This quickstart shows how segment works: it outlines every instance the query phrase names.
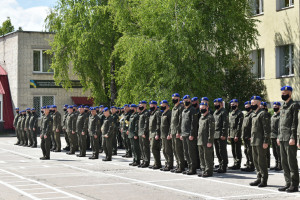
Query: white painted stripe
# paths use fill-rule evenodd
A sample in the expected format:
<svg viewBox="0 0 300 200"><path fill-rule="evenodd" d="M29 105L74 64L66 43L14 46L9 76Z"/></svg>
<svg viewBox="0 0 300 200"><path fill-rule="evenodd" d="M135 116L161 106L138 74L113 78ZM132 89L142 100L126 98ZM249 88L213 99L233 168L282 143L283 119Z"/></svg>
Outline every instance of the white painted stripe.
<svg viewBox="0 0 300 200"><path fill-rule="evenodd" d="M25 185L13 185L16 187L31 186L34 185L40 185L38 184L27 184Z"/></svg>
<svg viewBox="0 0 300 200"><path fill-rule="evenodd" d="M105 175L117 178L131 181L143 184L148 185L155 187L169 190L177 192L186 194L200 197L208 199L213 199L218 200L221 198L216 198L211 196L205 195L199 193L191 192L174 188L169 187L156 184L136 179L130 178L125 177L111 174L104 173L102 172L94 171L82 168L69 165L65 164L62 164L65 166L70 168L75 169L92 173L102 174Z"/></svg>
<svg viewBox="0 0 300 200"><path fill-rule="evenodd" d="M50 194L59 193L57 192L43 192L39 193L30 193L35 195L46 194Z"/></svg>
<svg viewBox="0 0 300 200"><path fill-rule="evenodd" d="M4 150L3 151L9 152L16 155L20 155L27 158L34 159L39 159L33 156L29 156L31 155L21 153L14 151L9 150L1 148L0 149L0 150Z"/></svg>
<svg viewBox="0 0 300 200"><path fill-rule="evenodd" d="M6 164L8 162L2 161L0 161L0 164Z"/></svg>
<svg viewBox="0 0 300 200"><path fill-rule="evenodd" d="M48 189L46 188L30 188L26 189L21 189L24 190L28 191L31 190L37 190Z"/></svg>
<svg viewBox="0 0 300 200"><path fill-rule="evenodd" d="M45 187L53 190L66 195L75 199L81 200L85 200L82 198L69 193L56 188L51 186L35 180L29 179L19 175L12 172L10 172L6 170L0 169L0 171L5 172L21 179L31 181L31 182L39 184L40 186L44 186Z"/></svg>
<svg viewBox="0 0 300 200"><path fill-rule="evenodd" d="M5 183L12 184L10 183L15 183L28 182L25 180L21 181L15 181L7 182Z"/></svg>
<svg viewBox="0 0 300 200"><path fill-rule="evenodd" d="M55 199L59 199L70 198L67 196L65 197L53 197L45 198L41 198L42 200Z"/></svg>
<svg viewBox="0 0 300 200"><path fill-rule="evenodd" d="M0 185L1 184L13 190L14 190L19 193L30 198L34 200L38 200L40 199L36 197L17 188L9 184L2 181L0 181Z"/></svg>

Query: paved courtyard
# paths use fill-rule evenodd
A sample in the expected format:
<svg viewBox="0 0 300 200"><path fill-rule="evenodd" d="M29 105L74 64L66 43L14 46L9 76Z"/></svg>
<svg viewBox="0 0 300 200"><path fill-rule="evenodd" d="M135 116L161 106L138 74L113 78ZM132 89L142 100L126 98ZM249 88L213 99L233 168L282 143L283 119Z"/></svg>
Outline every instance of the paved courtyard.
<svg viewBox="0 0 300 200"><path fill-rule="evenodd" d="M127 164L132 160L121 158L124 154L124 150L119 150L118 155L113 157L113 162L102 162L103 154L100 154L99 160L90 160L87 158L79 158L73 155L68 155L64 152L56 153L51 153L51 160L42 161L39 159L42 154L40 148L29 148L12 145L16 142L16 137L0 137L0 199L10 199L14 200L29 199L107 199L112 200L116 199L121 200L146 199L170 199L174 200L181 199L277 199L300 199L300 192L291 194L278 192L277 188L284 185L284 181L282 172L278 172L270 171L268 187L264 188L252 187L248 184L256 178L255 172L249 173L229 170L227 174L214 174L214 177L206 178L200 178L196 175L190 176L146 169L131 167ZM232 157L229 150L229 156L230 166L232 163ZM271 167L274 163L274 159L272 158ZM87 156L91 155L90 151ZM298 154L298 162L300 159Z"/></svg>

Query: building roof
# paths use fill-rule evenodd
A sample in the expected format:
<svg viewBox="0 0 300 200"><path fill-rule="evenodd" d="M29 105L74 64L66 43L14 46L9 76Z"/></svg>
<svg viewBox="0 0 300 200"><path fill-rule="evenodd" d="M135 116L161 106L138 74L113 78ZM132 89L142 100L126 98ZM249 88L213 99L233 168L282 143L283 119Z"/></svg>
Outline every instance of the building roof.
<svg viewBox="0 0 300 200"><path fill-rule="evenodd" d="M17 30L12 32L11 32L4 35L0 36L0 38L6 37L6 36L18 33L34 33L49 34L56 34L53 32L48 32L44 31L46 32L42 31L21 31Z"/></svg>

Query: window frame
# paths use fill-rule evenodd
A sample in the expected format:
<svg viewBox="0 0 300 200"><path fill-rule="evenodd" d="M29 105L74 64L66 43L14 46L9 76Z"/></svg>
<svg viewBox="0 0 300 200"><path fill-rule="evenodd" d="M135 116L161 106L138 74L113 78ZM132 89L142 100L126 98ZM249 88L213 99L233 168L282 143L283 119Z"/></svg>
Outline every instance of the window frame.
<svg viewBox="0 0 300 200"><path fill-rule="evenodd" d="M33 67L32 65L33 69L33 73L42 74L54 74L54 72L47 72L49 71L45 72L43 70L43 51L47 51L47 49L34 49L32 50L33 54L32 53L33 57ZM34 68L34 53L35 51L39 51L40 53L40 69L39 71L35 71Z"/></svg>
<svg viewBox="0 0 300 200"><path fill-rule="evenodd" d="M264 15L264 0L259 0L259 6L258 10L259 8L259 13L256 13L256 1L254 0L250 0L249 2L253 1L252 2L252 5L250 5L252 14L252 17L263 15ZM253 12L254 10L255 12L255 13Z"/></svg>
<svg viewBox="0 0 300 200"><path fill-rule="evenodd" d="M33 97L32 102L33 100L33 106L34 108L34 103L33 99L34 99L34 97L40 97L40 99L39 106L40 112L38 114L39 119L40 119L42 115L41 114L41 109L40 108L44 105L42 104L43 100L43 97L47 97L52 96L53 98L53 105L55 105L55 95L34 95Z"/></svg>
<svg viewBox="0 0 300 200"><path fill-rule="evenodd" d="M294 0L289 0L289 6L287 6L281 7L281 5L282 1L285 1L283 0L276 0L276 5L277 11L286 10L287 9L294 8L295 2Z"/></svg>
<svg viewBox="0 0 300 200"><path fill-rule="evenodd" d="M295 57L294 52L293 55L293 57L291 60L292 54L294 51L294 44L292 43L290 44L288 44L276 46L276 78L285 78L294 77L295 75ZM289 65L289 74L287 75L281 75L280 64L280 48L284 47L287 46L289 47ZM294 67L294 70L292 70L292 67ZM293 51L292 50L292 46L293 47ZM291 72L294 71L293 73ZM292 60L292 62L290 61Z"/></svg>
<svg viewBox="0 0 300 200"><path fill-rule="evenodd" d="M259 48L261 49L252 50L250 55L250 59L254 62L252 66L251 70L253 74L253 75L257 76L254 78L264 80L265 78L265 53L264 48ZM255 74L253 68L256 64L257 68L257 73ZM258 63L260 63L260 76L258 76L259 69L258 68ZM260 52L260 60L258 60L258 52ZM254 55L256 56L255 60L253 59Z"/></svg>

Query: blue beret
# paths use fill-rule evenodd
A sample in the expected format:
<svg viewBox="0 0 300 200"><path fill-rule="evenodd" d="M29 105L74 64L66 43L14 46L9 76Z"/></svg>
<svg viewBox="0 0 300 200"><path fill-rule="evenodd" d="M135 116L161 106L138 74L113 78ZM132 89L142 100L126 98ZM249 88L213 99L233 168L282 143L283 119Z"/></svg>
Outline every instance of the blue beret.
<svg viewBox="0 0 300 200"><path fill-rule="evenodd" d="M73 106L73 108L77 108L78 107L75 103Z"/></svg>
<svg viewBox="0 0 300 200"><path fill-rule="evenodd" d="M203 102L201 103L199 104L201 105L208 106L207 102Z"/></svg>
<svg viewBox="0 0 300 200"><path fill-rule="evenodd" d="M266 106L267 106L267 103L265 102L261 102L261 105Z"/></svg>
<svg viewBox="0 0 300 200"><path fill-rule="evenodd" d="M97 108L103 108L105 106L101 105Z"/></svg>
<svg viewBox="0 0 300 200"><path fill-rule="evenodd" d="M49 105L47 105L46 108L47 109L51 108L51 106Z"/></svg>
<svg viewBox="0 0 300 200"><path fill-rule="evenodd" d="M110 109L114 108L118 109L114 106L111 106Z"/></svg>
<svg viewBox="0 0 300 200"><path fill-rule="evenodd" d="M135 104L131 104L130 107L135 108L138 106Z"/></svg>
<svg viewBox="0 0 300 200"><path fill-rule="evenodd" d="M260 100L261 101L263 99L259 96L253 96L252 95L251 100Z"/></svg>
<svg viewBox="0 0 300 200"><path fill-rule="evenodd" d="M193 101L197 101L198 99L198 97L194 97L190 100L193 102Z"/></svg>
<svg viewBox="0 0 300 200"><path fill-rule="evenodd" d="M22 110L21 112L26 112L26 110Z"/></svg>
<svg viewBox="0 0 300 200"><path fill-rule="evenodd" d="M162 99L161 104L165 103L168 104L168 101L167 100L163 100Z"/></svg>
<svg viewBox="0 0 300 200"><path fill-rule="evenodd" d="M151 104L157 105L157 101L152 100L148 103Z"/></svg>
<svg viewBox="0 0 300 200"><path fill-rule="evenodd" d="M73 107L74 106L70 105L69 104L68 109L73 109Z"/></svg>
<svg viewBox="0 0 300 200"><path fill-rule="evenodd" d="M106 106L103 110L103 112L109 111L109 108L107 107Z"/></svg>
<svg viewBox="0 0 300 200"><path fill-rule="evenodd" d="M46 106L42 106L44 107L41 107L41 109L46 109Z"/></svg>
<svg viewBox="0 0 300 200"><path fill-rule="evenodd" d="M78 108L84 108L84 106L83 105L79 105Z"/></svg>
<svg viewBox="0 0 300 200"><path fill-rule="evenodd" d="M184 103L182 102L184 101L180 101L180 104Z"/></svg>
<svg viewBox="0 0 300 200"><path fill-rule="evenodd" d="M281 106L281 103L279 102L274 102L273 105L276 105Z"/></svg>
<svg viewBox="0 0 300 200"><path fill-rule="evenodd" d="M32 110L30 108L26 108L26 112L28 110Z"/></svg>
<svg viewBox="0 0 300 200"><path fill-rule="evenodd" d="M281 89L281 91L293 91L293 88L290 86L283 86Z"/></svg>
<svg viewBox="0 0 300 200"><path fill-rule="evenodd" d="M89 106L84 106L84 108L89 108Z"/></svg>
<svg viewBox="0 0 300 200"><path fill-rule="evenodd" d="M35 111L35 108L32 108L31 111Z"/></svg>
<svg viewBox="0 0 300 200"><path fill-rule="evenodd" d="M19 108L15 108L15 110L19 110Z"/></svg>
<svg viewBox="0 0 300 200"><path fill-rule="evenodd" d="M218 98L213 101L215 102L223 102L223 99L222 98Z"/></svg>
<svg viewBox="0 0 300 200"><path fill-rule="evenodd" d="M175 93L171 96L174 97L180 97L179 93Z"/></svg>
<svg viewBox="0 0 300 200"><path fill-rule="evenodd" d="M210 100L206 97L203 97L202 96L201 101L208 101Z"/></svg>
<svg viewBox="0 0 300 200"><path fill-rule="evenodd" d="M65 104L64 107L68 107L68 104Z"/></svg>
<svg viewBox="0 0 300 200"><path fill-rule="evenodd" d="M128 106L130 105L126 104L122 107L130 107Z"/></svg>
<svg viewBox="0 0 300 200"><path fill-rule="evenodd" d="M138 103L140 104L147 104L147 101L143 100Z"/></svg>
<svg viewBox="0 0 300 200"><path fill-rule="evenodd" d="M238 103L238 100L237 99L233 99L229 102L232 103Z"/></svg>
<svg viewBox="0 0 300 200"><path fill-rule="evenodd" d="M249 101L247 101L243 104L246 105L251 104L251 102Z"/></svg>
<svg viewBox="0 0 300 200"><path fill-rule="evenodd" d="M56 105L52 105L51 108L57 108L57 106Z"/></svg>
<svg viewBox="0 0 300 200"><path fill-rule="evenodd" d="M92 110L96 110L96 108L95 107L91 107L88 109Z"/></svg>
<svg viewBox="0 0 300 200"><path fill-rule="evenodd" d="M186 99L190 99L190 95L186 95L181 99L185 100Z"/></svg>

